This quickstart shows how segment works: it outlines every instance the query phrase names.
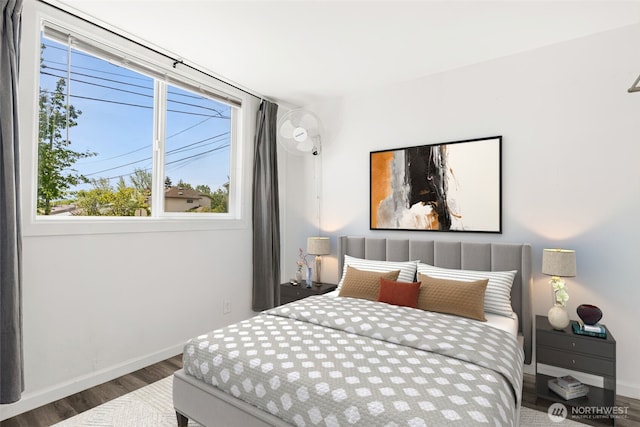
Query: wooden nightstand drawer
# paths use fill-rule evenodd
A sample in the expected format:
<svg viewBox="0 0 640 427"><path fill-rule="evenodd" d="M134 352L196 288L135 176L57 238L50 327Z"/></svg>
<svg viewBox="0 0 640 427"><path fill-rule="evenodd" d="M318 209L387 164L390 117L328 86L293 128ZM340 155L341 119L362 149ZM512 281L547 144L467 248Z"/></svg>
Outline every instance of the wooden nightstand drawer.
<svg viewBox="0 0 640 427"><path fill-rule="evenodd" d="M313 295L321 295L335 290L337 286L335 284L331 284L314 282L310 288L307 288L305 284L293 285L290 283L284 283L280 285L280 305L285 304Z"/></svg>
<svg viewBox="0 0 640 427"><path fill-rule="evenodd" d="M616 342L609 328L605 339L574 334L571 325L561 330L554 329L550 324L546 316L536 315L536 396L543 399L562 403L567 406L576 407L613 407L616 403ZM566 369L572 371L590 374L602 377L603 381L602 388L590 384L588 397L566 401L562 399L548 387L548 381L554 377L538 371L538 364L550 366L561 372ZM617 420L613 417L608 420L615 426Z"/></svg>
<svg viewBox="0 0 640 427"><path fill-rule="evenodd" d="M537 362L589 373L604 376L615 376L615 361L613 360L591 357L583 354L564 351L542 346L537 346Z"/></svg>
<svg viewBox="0 0 640 427"><path fill-rule="evenodd" d="M299 285L295 287L291 286L281 286L281 297L285 298L283 297L294 299L294 300L303 298L310 295L310 293L303 290L304 285Z"/></svg>
<svg viewBox="0 0 640 427"><path fill-rule="evenodd" d="M573 335L560 334L552 332L539 331L537 338L539 345L577 353L585 353L590 355L608 358L615 358L615 348L610 342L597 338L586 338Z"/></svg>

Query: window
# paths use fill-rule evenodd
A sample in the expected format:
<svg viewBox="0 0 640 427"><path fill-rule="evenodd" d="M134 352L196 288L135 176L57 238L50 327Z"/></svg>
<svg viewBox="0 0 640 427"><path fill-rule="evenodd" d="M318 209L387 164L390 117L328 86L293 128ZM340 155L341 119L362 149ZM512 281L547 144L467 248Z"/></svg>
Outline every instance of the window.
<svg viewBox="0 0 640 427"><path fill-rule="evenodd" d="M233 180L232 167L241 103L232 96L175 72L165 57L163 66L150 52L148 57L138 57L114 47L122 44L99 42L84 35L45 21L41 35L38 136L37 200L36 213L38 217L143 217L147 218L209 216L233 213L233 200L237 195L238 189Z"/></svg>

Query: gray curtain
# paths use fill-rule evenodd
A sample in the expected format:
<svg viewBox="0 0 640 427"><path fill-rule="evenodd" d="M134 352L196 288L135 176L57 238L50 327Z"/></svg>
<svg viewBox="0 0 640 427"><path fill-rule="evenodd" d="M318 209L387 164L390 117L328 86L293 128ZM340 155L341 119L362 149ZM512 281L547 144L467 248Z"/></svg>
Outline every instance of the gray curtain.
<svg viewBox="0 0 640 427"><path fill-rule="evenodd" d="M261 311L279 305L280 259L280 238L278 176L276 142L277 104L262 100L257 119L254 160L253 193L253 311Z"/></svg>
<svg viewBox="0 0 640 427"><path fill-rule="evenodd" d="M0 237L0 404L12 403L19 400L24 389L22 343L21 272L21 237L19 187L18 93L18 72L21 23L22 0L0 0L0 9L2 16L0 23Z"/></svg>

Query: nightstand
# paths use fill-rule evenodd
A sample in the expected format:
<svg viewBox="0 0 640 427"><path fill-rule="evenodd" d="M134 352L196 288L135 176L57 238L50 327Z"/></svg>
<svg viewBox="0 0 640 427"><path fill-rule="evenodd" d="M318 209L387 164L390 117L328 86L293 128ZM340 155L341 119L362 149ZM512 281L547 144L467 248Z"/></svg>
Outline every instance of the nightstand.
<svg viewBox="0 0 640 427"><path fill-rule="evenodd" d="M562 403L568 407L599 407L610 408L615 406L616 390L616 342L608 327L606 339L574 334L569 326L563 330L556 330L551 327L546 316L537 316L536 317L536 397ZM538 363L603 377L603 388L589 385L589 392L587 396L575 399L565 400L561 398L548 388L547 381L554 377L538 373ZM615 426L615 417L610 419Z"/></svg>
<svg viewBox="0 0 640 427"><path fill-rule="evenodd" d="M337 285L324 283L313 282L312 287L307 288L305 283L301 283L295 286L288 282L280 284L280 305L295 301L313 295L325 294L336 289Z"/></svg>

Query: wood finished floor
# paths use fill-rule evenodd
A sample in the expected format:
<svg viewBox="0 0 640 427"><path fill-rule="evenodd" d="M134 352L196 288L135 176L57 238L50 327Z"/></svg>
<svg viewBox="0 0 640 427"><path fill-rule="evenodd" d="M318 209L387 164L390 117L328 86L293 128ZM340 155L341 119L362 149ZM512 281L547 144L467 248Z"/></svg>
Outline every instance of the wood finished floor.
<svg viewBox="0 0 640 427"><path fill-rule="evenodd" d="M70 396L1 422L0 427L47 427L130 392L169 376L182 367L182 356L179 355L87 390ZM618 420L616 426L621 427L635 427L640 426L640 400L617 396L617 406L628 407L628 418ZM535 376L524 374L523 406L540 411L546 412L550 402L535 399ZM589 423L596 426L609 425L611 423Z"/></svg>
<svg viewBox="0 0 640 427"><path fill-rule="evenodd" d="M182 367L182 354L171 358L92 388L72 395L54 402L0 422L0 427L47 427L123 395L133 391L171 375Z"/></svg>

